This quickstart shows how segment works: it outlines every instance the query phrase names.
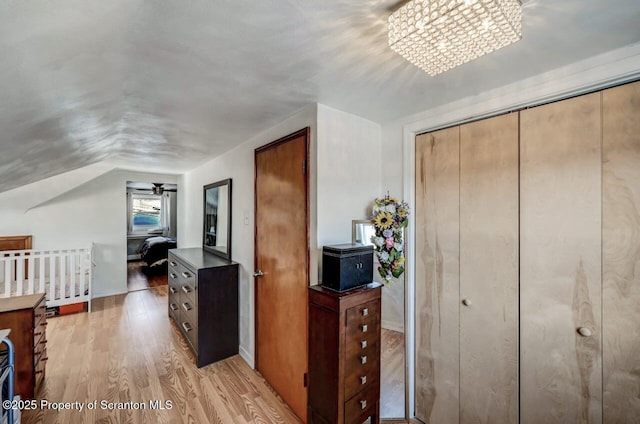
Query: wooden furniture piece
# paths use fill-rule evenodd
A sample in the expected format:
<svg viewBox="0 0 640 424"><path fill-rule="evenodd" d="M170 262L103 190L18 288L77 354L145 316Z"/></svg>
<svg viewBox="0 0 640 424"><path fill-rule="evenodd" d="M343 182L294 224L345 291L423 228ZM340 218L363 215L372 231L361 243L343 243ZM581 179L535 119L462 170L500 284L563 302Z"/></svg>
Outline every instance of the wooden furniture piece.
<svg viewBox="0 0 640 424"><path fill-rule="evenodd" d="M44 293L0 299L0 328L6 328L11 330L11 339L14 344L16 361L15 366L15 394L20 395L22 399L33 399L45 377L45 367L47 359L46 350L46 333L45 298Z"/></svg>
<svg viewBox="0 0 640 424"><path fill-rule="evenodd" d="M26 236L0 236L0 251L25 250L32 249L32 235Z"/></svg>
<svg viewBox="0 0 640 424"><path fill-rule="evenodd" d="M236 354L239 346L238 311L238 264L219 257L205 251L201 248L170 249L168 259L169 289L168 312L194 352L197 366L201 367Z"/></svg>
<svg viewBox="0 0 640 424"><path fill-rule="evenodd" d="M381 296L381 284L374 283L349 291L340 293L318 286L309 287L309 386L308 423L337 424L361 424L371 417L371 423L379 423L380 400Z"/></svg>
<svg viewBox="0 0 640 424"><path fill-rule="evenodd" d="M28 250L32 249L32 235L27 235L25 236L0 236L0 251ZM28 278L27 260L24 261L25 267L25 278ZM13 275L14 280L17 276L17 270L14 270Z"/></svg>

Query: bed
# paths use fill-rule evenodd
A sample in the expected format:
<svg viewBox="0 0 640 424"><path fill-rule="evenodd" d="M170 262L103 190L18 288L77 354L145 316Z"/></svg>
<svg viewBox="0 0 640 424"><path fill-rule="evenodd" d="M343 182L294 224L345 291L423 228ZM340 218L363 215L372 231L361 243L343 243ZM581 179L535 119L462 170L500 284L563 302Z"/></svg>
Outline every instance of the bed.
<svg viewBox="0 0 640 424"><path fill-rule="evenodd" d="M91 308L92 271L93 265L93 247L88 248L41 251L29 249L6 251L0 251L0 297L10 297L38 293L46 293L46 304L48 308L78 303L87 302L89 312Z"/></svg>
<svg viewBox="0 0 640 424"><path fill-rule="evenodd" d="M158 236L159 237L151 237L146 239L141 246L140 251L141 259L146 262L149 267L158 266L168 259L168 250L176 248L177 244L174 238Z"/></svg>

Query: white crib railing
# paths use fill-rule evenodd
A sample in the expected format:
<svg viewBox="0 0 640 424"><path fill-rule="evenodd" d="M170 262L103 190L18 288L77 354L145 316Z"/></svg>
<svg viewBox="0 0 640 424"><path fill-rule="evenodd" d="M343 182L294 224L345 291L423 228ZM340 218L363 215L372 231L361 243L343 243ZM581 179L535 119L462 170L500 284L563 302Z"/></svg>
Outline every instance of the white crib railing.
<svg viewBox="0 0 640 424"><path fill-rule="evenodd" d="M89 248L39 251L35 250L26 250L4 251L0 252L0 297L8 297L39 293L46 293L46 301L47 307L52 307L84 302L88 302L88 310L91 311L91 291L93 259L92 257L93 249Z"/></svg>

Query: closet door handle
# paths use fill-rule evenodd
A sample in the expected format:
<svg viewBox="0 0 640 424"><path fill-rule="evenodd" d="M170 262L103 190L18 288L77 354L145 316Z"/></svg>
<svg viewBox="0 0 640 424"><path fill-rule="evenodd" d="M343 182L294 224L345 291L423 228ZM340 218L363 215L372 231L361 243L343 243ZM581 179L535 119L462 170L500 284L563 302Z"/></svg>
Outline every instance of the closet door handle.
<svg viewBox="0 0 640 424"><path fill-rule="evenodd" d="M590 337L592 334L591 330L585 327L581 327L576 331L583 337Z"/></svg>

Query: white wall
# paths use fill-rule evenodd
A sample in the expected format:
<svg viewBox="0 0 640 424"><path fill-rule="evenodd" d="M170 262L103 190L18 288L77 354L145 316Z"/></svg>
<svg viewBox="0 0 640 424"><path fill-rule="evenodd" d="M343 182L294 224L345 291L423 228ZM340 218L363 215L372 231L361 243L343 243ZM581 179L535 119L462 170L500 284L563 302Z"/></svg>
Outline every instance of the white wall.
<svg viewBox="0 0 640 424"><path fill-rule="evenodd" d="M140 173L121 170L112 170L75 187L33 208L25 208L25 202L2 203L0 207L0 235L33 234L33 249L55 249L84 247L95 243L94 260L96 265L94 269L93 296L100 297L127 292L126 263L126 226L126 181L131 180L143 182L159 181L173 183L177 180L176 176ZM38 193L47 193L48 187L55 186L55 176L20 188L11 195L16 199L38 199Z"/></svg>
<svg viewBox="0 0 640 424"><path fill-rule="evenodd" d="M252 275L254 270L254 149L306 127L311 127L310 154L310 182L311 246L316 245L315 233L316 227L315 174L315 158L317 107L313 105L300 111L279 124L253 137L235 148L195 169L184 174L179 184L178 197L178 243L180 247L198 247L202 245L203 195L203 186L227 178L232 178L232 260L239 263L239 307L240 353L247 362L253 366L254 362L254 280ZM312 257L311 270L317 267L316 259Z"/></svg>
<svg viewBox="0 0 640 424"><path fill-rule="evenodd" d="M321 246L351 242L352 232L352 220L368 219L371 215L371 206L375 198L381 196L381 141L380 126L363 118L318 104L318 167L317 171L318 187L318 250L317 254L321 254Z"/></svg>

